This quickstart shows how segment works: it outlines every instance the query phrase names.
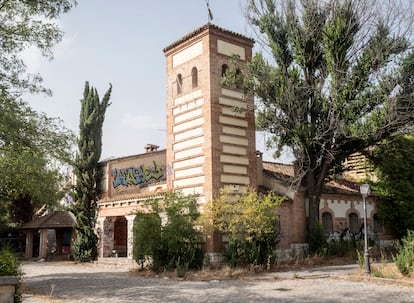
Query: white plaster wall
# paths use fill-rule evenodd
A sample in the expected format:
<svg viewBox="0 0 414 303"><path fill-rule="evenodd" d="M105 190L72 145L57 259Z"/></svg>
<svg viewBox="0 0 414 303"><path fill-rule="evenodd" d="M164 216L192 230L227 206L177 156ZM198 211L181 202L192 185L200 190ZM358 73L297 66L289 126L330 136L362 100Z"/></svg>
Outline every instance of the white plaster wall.
<svg viewBox="0 0 414 303"><path fill-rule="evenodd" d="M249 163L249 159L246 157L239 156L221 155L220 157L220 161L223 163L228 163L239 164L248 165Z"/></svg>
<svg viewBox="0 0 414 303"><path fill-rule="evenodd" d="M246 148L232 146L230 145L223 145L223 152L225 153L232 154L243 155L247 155L247 151Z"/></svg>
<svg viewBox="0 0 414 303"><path fill-rule="evenodd" d="M234 127L224 126L222 128L223 133L228 134L236 135L241 136L246 136L246 130L244 129Z"/></svg>
<svg viewBox="0 0 414 303"><path fill-rule="evenodd" d="M226 106L233 107L243 109L247 109L247 103L242 101L239 101L223 97L220 97L219 99L219 103L223 105L228 105Z"/></svg>
<svg viewBox="0 0 414 303"><path fill-rule="evenodd" d="M188 131L181 133L175 135L174 138L176 142L179 141L187 139L193 137L199 136L203 134L203 130L202 127L197 127L199 128L192 129Z"/></svg>
<svg viewBox="0 0 414 303"><path fill-rule="evenodd" d="M176 160L181 159L192 156L197 155L202 153L202 147L200 146L198 147L197 147L181 151L174 154L174 159Z"/></svg>
<svg viewBox="0 0 414 303"><path fill-rule="evenodd" d="M229 173L242 174L247 175L247 167L238 166L232 165L223 165L223 170L225 173Z"/></svg>
<svg viewBox="0 0 414 303"><path fill-rule="evenodd" d="M228 175L222 174L220 180L221 178L221 182L225 183L240 184L249 184L249 178L244 176L238 176Z"/></svg>
<svg viewBox="0 0 414 303"><path fill-rule="evenodd" d="M177 124L182 122L186 120L192 119L198 116L201 116L202 114L202 110L201 108L197 108L197 109L192 110L176 116L174 118L174 123Z"/></svg>
<svg viewBox="0 0 414 303"><path fill-rule="evenodd" d="M245 120L244 120L233 118L228 117L224 116L220 116L219 118L219 122L222 124L232 125L235 126L246 127L248 126L248 122Z"/></svg>
<svg viewBox="0 0 414 303"><path fill-rule="evenodd" d="M202 98L195 100L187 102L188 103L181 104L177 106L173 109L173 114L176 115L191 110L204 104L204 99Z"/></svg>
<svg viewBox="0 0 414 303"><path fill-rule="evenodd" d="M199 90L193 91L192 92L179 97L175 99L174 100L174 106L187 103L190 101L194 101L196 99L202 98L202 91L200 88Z"/></svg>
<svg viewBox="0 0 414 303"><path fill-rule="evenodd" d="M205 183L205 178L204 176L201 176L197 177L189 178L178 180L174 180L174 187L186 187L191 186L195 184L201 184Z"/></svg>
<svg viewBox="0 0 414 303"><path fill-rule="evenodd" d="M204 117L202 117L177 125L173 126L173 133L177 133L188 129L197 127L198 126L203 125L205 120Z"/></svg>
<svg viewBox="0 0 414 303"><path fill-rule="evenodd" d="M200 164L203 164L205 160L204 156L201 156L193 158L187 160L179 161L173 163L173 167L174 169L178 169L186 167L193 166Z"/></svg>
<svg viewBox="0 0 414 303"><path fill-rule="evenodd" d="M204 142L204 136L200 136L195 138L180 142L180 143L173 144L173 149L174 151L183 149L187 149L194 146L203 144Z"/></svg>
<svg viewBox="0 0 414 303"><path fill-rule="evenodd" d="M201 40L172 56L172 60L173 68L190 60L202 54L203 46L203 41Z"/></svg>
<svg viewBox="0 0 414 303"><path fill-rule="evenodd" d="M186 169L178 170L174 170L175 178L180 178L188 176L196 175L204 173L203 172L203 168L201 166L195 167L194 167Z"/></svg>
<svg viewBox="0 0 414 303"><path fill-rule="evenodd" d="M222 89L222 95L224 95L235 98L240 99L244 99L244 94L239 91L223 88Z"/></svg>
<svg viewBox="0 0 414 303"><path fill-rule="evenodd" d="M225 135L221 135L220 138L220 142L225 143L233 144L237 145L248 146L248 140L245 138L236 137L232 136Z"/></svg>
<svg viewBox="0 0 414 303"><path fill-rule="evenodd" d="M244 60L246 59L245 50L244 48L234 44L218 39L217 42L217 49L218 53L223 54L229 56L231 56L235 54L239 56L241 60L245 61Z"/></svg>

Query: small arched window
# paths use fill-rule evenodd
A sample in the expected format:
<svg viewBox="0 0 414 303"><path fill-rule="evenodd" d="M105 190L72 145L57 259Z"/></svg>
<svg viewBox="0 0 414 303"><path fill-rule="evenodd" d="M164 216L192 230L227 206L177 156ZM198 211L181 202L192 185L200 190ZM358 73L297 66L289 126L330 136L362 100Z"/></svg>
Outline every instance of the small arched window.
<svg viewBox="0 0 414 303"><path fill-rule="evenodd" d="M227 64L224 64L222 65L221 74L222 77L223 79L228 69L228 65Z"/></svg>
<svg viewBox="0 0 414 303"><path fill-rule="evenodd" d="M177 83L177 95L181 94L182 92L182 75L180 74L178 74L176 79Z"/></svg>
<svg viewBox="0 0 414 303"><path fill-rule="evenodd" d="M327 212L324 212L322 215L322 224L324 233L327 235L331 234L333 231L333 222L331 213Z"/></svg>
<svg viewBox="0 0 414 303"><path fill-rule="evenodd" d="M349 227L350 231L354 234L356 234L360 232L360 226L358 216L356 213L353 213L349 214Z"/></svg>
<svg viewBox="0 0 414 303"><path fill-rule="evenodd" d="M196 67L193 67L191 72L192 80L192 87L193 89L198 87L198 71Z"/></svg>

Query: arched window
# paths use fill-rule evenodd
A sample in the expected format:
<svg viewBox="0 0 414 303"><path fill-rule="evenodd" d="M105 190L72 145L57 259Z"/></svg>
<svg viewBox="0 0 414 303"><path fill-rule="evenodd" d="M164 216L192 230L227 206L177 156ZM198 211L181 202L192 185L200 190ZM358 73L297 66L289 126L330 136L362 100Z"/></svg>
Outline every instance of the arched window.
<svg viewBox="0 0 414 303"><path fill-rule="evenodd" d="M196 67L193 67L191 72L192 78L192 87L193 89L198 87L198 72Z"/></svg>
<svg viewBox="0 0 414 303"><path fill-rule="evenodd" d="M327 212L324 212L322 215L322 222L323 230L326 235L328 235L333 232L333 222L331 213Z"/></svg>
<svg viewBox="0 0 414 303"><path fill-rule="evenodd" d="M227 64L223 64L222 66L221 75L223 79L228 69L228 65Z"/></svg>
<svg viewBox="0 0 414 303"><path fill-rule="evenodd" d="M177 95L181 94L182 92L182 76L183 75L179 74L177 76L176 82L177 80Z"/></svg>
<svg viewBox="0 0 414 303"><path fill-rule="evenodd" d="M373 218L373 228L374 226L373 231L375 233L382 233L383 231L381 221L376 213L375 215L374 213Z"/></svg>
<svg viewBox="0 0 414 303"><path fill-rule="evenodd" d="M360 226L358 216L356 213L353 213L349 214L349 228L352 233L355 234L359 233L360 229Z"/></svg>

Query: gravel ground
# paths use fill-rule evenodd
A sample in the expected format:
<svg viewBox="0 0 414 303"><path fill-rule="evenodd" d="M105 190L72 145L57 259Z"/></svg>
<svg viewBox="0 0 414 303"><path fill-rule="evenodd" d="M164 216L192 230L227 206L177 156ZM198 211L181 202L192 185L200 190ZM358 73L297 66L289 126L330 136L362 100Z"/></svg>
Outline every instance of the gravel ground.
<svg viewBox="0 0 414 303"><path fill-rule="evenodd" d="M193 302L213 303L226 302L232 303L263 302L307 302L317 303L340 302L376 303L383 302L403 303L414 302L414 286L406 286L396 283L380 283L374 279L367 281L357 281L350 279L350 274L355 273L356 267L327 267L298 272L272 273L235 280L183 281L161 278L147 278L130 275L126 268L109 266L77 264L70 262L32 262L23 264L24 277L23 284L24 294L22 303L52 303L99 302L121 303L136 302L178 302L182 303Z"/></svg>

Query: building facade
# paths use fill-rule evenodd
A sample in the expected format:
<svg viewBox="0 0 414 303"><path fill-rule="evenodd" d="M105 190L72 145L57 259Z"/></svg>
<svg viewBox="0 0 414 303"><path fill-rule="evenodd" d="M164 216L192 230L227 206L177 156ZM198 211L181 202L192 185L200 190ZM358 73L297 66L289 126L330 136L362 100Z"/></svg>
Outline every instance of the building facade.
<svg viewBox="0 0 414 303"><path fill-rule="evenodd" d="M164 48L166 60L166 92L167 142L165 150L159 150L157 145L147 144L145 153L122 158L106 160L101 163L104 174L101 184L104 193L98 203L98 213L99 257L123 256L132 259L133 245L133 226L136 212L144 209L146 199L157 197L168 190L179 189L186 194L198 193L200 205L211 199L223 188L229 188L236 193L243 187L252 187L261 190L273 190L288 198L279 209L280 219L279 233L280 237L278 248L282 256L293 250L302 252L306 247L307 201L301 189L292 189L287 181L293 172L292 165L264 162L255 146L255 127L253 98L244 95L237 85L227 86L223 84L223 76L232 63L232 59L236 58L241 71L252 56L254 40L208 23ZM331 234L360 226L362 221L362 199L356 183L348 182L346 186L340 183L327 185L321 203L321 219L326 233ZM205 250L210 254L219 253L222 239L217 235L209 235ZM369 225L373 225L376 207L369 198Z"/></svg>

